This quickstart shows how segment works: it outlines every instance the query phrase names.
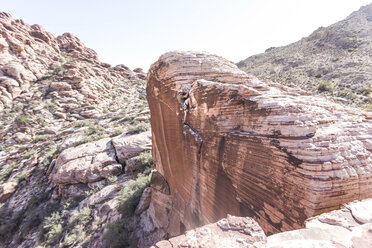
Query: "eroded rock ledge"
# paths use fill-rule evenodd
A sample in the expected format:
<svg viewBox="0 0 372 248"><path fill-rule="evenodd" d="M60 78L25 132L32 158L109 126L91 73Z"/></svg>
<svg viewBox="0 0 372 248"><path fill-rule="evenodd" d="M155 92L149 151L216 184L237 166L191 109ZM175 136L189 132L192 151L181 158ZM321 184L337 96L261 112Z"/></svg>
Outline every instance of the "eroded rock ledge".
<svg viewBox="0 0 372 248"><path fill-rule="evenodd" d="M264 82L239 70L234 64L220 57L206 53L186 52L170 52L162 56L151 67L148 74L147 95L151 112L153 151L157 169L167 182L170 189L170 200L162 202L168 209L161 218L168 222L155 228L164 238L175 236L187 230L209 223L215 222L228 214L253 217L267 234L302 228L307 218L339 208L343 203L372 197L372 117L360 110L339 105L328 100L297 89L288 88L273 82ZM156 223L157 214L154 212L152 222ZM150 206L156 203L156 199L152 199Z"/></svg>
<svg viewBox="0 0 372 248"><path fill-rule="evenodd" d="M229 216L220 220L216 223L206 225L197 229L188 231L184 234L173 238L156 243L152 248L162 248L183 247L192 248L196 247L201 248L218 247L273 248L323 247L332 248L343 248L350 247L357 248L372 247L372 210L370 207L372 204L372 199L368 199L363 201L350 203L339 210L335 210L306 220L306 228L280 233L267 237L255 221L249 218Z"/></svg>

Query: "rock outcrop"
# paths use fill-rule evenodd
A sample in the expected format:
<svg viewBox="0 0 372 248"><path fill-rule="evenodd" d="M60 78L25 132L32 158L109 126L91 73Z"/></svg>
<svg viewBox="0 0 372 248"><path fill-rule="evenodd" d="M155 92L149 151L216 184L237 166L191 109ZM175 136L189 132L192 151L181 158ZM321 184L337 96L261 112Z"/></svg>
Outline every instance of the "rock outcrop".
<svg viewBox="0 0 372 248"><path fill-rule="evenodd" d="M138 69L134 72L124 65L111 66L98 60L97 53L83 44L78 38L68 33L55 37L39 25L29 25L21 20L16 20L6 13L0 13L0 247L105 247L110 247L112 241L120 240L120 245L125 247L128 238L120 238L124 229L114 237L104 238L105 233L109 233L122 222L124 209L129 213L125 216L126 228L136 226L135 207L126 205L125 199L130 198L135 204L141 193L147 186L149 173L153 164L151 157L151 133L145 131L149 130L149 113L145 95L145 76L142 70ZM145 198L138 213L145 211L149 204ZM129 196L123 197L127 187L136 187L136 191L129 191ZM122 211L117 210L120 204L124 206Z"/></svg>
<svg viewBox="0 0 372 248"><path fill-rule="evenodd" d="M176 247L199 248L229 247L234 248L251 248L262 247L266 242L266 236L261 227L251 218L243 217L227 216L227 218L222 219L215 223L209 224L199 228L187 232L183 235L159 242L153 247L156 248L169 248Z"/></svg>
<svg viewBox="0 0 372 248"><path fill-rule="evenodd" d="M267 234L271 234L303 227L306 219L338 208L343 204L352 201L372 197L372 120L370 115L358 109L343 106L295 88L290 88L268 81L262 81L241 71L232 63L220 57L201 52L170 52L162 56L151 67L148 74L147 95L151 113L151 121L153 137L153 154L158 172L163 175L170 189L169 203L163 202L169 209L165 217L155 212L152 217L161 216L162 221L167 221L161 230L164 236L172 237L186 230L217 221L228 214L253 217Z"/></svg>
<svg viewBox="0 0 372 248"><path fill-rule="evenodd" d="M228 216L226 219L222 219L216 223L206 225L197 229L188 231L183 235L156 243L153 247L157 248L186 247L192 248L227 247L250 247L273 248L321 247L334 248L363 248L372 247L372 211L370 207L372 203L372 199L368 199L360 202L355 202L348 204L341 209L313 217L306 221L306 228L290 231L280 233L266 237L262 230L254 220L248 218ZM362 222L355 221L359 218L363 218Z"/></svg>

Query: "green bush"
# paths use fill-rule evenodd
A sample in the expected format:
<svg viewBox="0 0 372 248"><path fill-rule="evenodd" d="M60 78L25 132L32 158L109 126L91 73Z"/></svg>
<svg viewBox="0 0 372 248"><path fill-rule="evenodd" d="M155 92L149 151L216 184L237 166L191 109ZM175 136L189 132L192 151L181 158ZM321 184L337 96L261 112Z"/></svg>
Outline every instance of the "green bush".
<svg viewBox="0 0 372 248"><path fill-rule="evenodd" d="M31 157L36 154L37 154L37 151L36 150L32 150L30 151L25 153L23 157L25 159L27 159Z"/></svg>
<svg viewBox="0 0 372 248"><path fill-rule="evenodd" d="M136 241L133 236L134 235L130 235L130 230L128 230L128 226L127 222L123 219L122 219L115 222L106 224L105 226L105 230L103 236L105 247L115 248L130 247L137 247L136 242Z"/></svg>
<svg viewBox="0 0 372 248"><path fill-rule="evenodd" d="M87 120L80 120L76 121L72 124L74 128L75 127L79 127L90 126L94 125L94 120L90 119L85 119Z"/></svg>
<svg viewBox="0 0 372 248"><path fill-rule="evenodd" d="M22 126L24 126L30 124L32 121L32 119L30 115L28 114L21 114L23 115L19 115L15 120L17 124L17 125Z"/></svg>
<svg viewBox="0 0 372 248"><path fill-rule="evenodd" d="M317 86L317 90L320 92L332 92L334 91L333 86L330 82L322 82Z"/></svg>
<svg viewBox="0 0 372 248"><path fill-rule="evenodd" d="M52 103L49 103L44 106L52 113L56 112L58 108L56 104Z"/></svg>
<svg viewBox="0 0 372 248"><path fill-rule="evenodd" d="M127 114L125 110L122 110L122 111L117 114L117 115L114 116L109 120L114 121L119 120L124 118L128 118L126 116Z"/></svg>
<svg viewBox="0 0 372 248"><path fill-rule="evenodd" d="M18 212L14 212L13 210L7 208L7 206L3 205L0 209L0 241L4 240L14 233L17 229L17 228L21 223L23 219L23 211Z"/></svg>
<svg viewBox="0 0 372 248"><path fill-rule="evenodd" d="M46 135L37 135L33 137L31 141L33 143L38 143L38 142L47 140L48 136Z"/></svg>
<svg viewBox="0 0 372 248"><path fill-rule="evenodd" d="M149 124L144 122L139 122L141 123L137 123L132 126L129 127L127 132L125 133L127 134L131 134L129 135L136 134L149 130Z"/></svg>
<svg viewBox="0 0 372 248"><path fill-rule="evenodd" d="M77 142L76 143L75 145L79 145L95 141L105 138L109 137L108 136L104 134L96 134L92 135L85 137Z"/></svg>
<svg viewBox="0 0 372 248"><path fill-rule="evenodd" d="M16 162L12 162L12 163L4 165L0 170L0 184L4 183L8 178L12 172L14 168L17 163Z"/></svg>
<svg viewBox="0 0 372 248"><path fill-rule="evenodd" d="M89 208L82 208L84 209L74 211L71 216L70 219L69 223L69 227L73 228L74 227L78 225L86 226L92 219L91 213L91 209Z"/></svg>
<svg viewBox="0 0 372 248"><path fill-rule="evenodd" d="M49 166L52 160L56 158L57 158L57 153L58 151L56 147L54 146L50 146L46 151L45 155L44 153L44 158L40 163L40 167L44 167Z"/></svg>
<svg viewBox="0 0 372 248"><path fill-rule="evenodd" d="M110 137L114 137L122 134L124 131L122 128L118 128L120 129L115 129L110 135Z"/></svg>
<svg viewBox="0 0 372 248"><path fill-rule="evenodd" d="M139 201L144 189L149 186L151 174L148 175L138 174L136 179L130 180L126 185L119 193L118 203L117 208L119 212L123 214L123 216L129 216L133 215L134 212L137 205L138 205Z"/></svg>
<svg viewBox="0 0 372 248"><path fill-rule="evenodd" d="M150 149L149 151L145 151L141 153L140 154L136 159L135 161L137 166L138 169L139 167L139 171L143 172L144 171L148 168L153 168L154 164L153 158L152 157L152 153Z"/></svg>
<svg viewBox="0 0 372 248"><path fill-rule="evenodd" d="M34 168L27 170L22 170L22 172L17 175L17 176L14 180L14 181L19 182L20 182L30 175L32 172Z"/></svg>
<svg viewBox="0 0 372 248"><path fill-rule="evenodd" d="M51 216L46 218L43 223L42 227L45 231L46 232L44 236L45 238L45 242L48 244L52 245L58 242L62 236L64 230L63 228L64 222L59 212L53 212Z"/></svg>
<svg viewBox="0 0 372 248"><path fill-rule="evenodd" d="M118 180L117 176L113 176L109 177L105 180L107 180L107 184L111 185L112 184L117 184Z"/></svg>

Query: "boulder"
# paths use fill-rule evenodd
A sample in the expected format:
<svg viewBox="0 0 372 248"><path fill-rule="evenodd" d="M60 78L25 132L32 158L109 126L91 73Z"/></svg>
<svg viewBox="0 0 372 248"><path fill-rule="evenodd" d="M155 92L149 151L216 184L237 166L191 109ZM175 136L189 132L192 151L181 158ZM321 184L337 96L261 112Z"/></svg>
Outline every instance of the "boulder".
<svg viewBox="0 0 372 248"><path fill-rule="evenodd" d="M184 226L188 229L219 220L228 214L253 217L268 234L301 228L307 218L338 208L343 204L351 201L372 197L372 152L368 144L372 137L372 122L362 110L343 106L326 99L295 88L290 88L268 81L262 81L241 71L232 63L220 57L201 52L171 52L161 56L151 67L148 74L147 97L150 108L154 158L158 172L163 175L169 186L173 203L172 212L169 216L169 225L162 230L166 233L176 235L174 226Z"/></svg>
<svg viewBox="0 0 372 248"><path fill-rule="evenodd" d="M7 201L12 195L16 190L17 182L6 182L0 186L0 203L3 203Z"/></svg>
<svg viewBox="0 0 372 248"><path fill-rule="evenodd" d="M118 175L122 172L122 165L117 162L114 148L109 137L108 138L81 145L64 150L58 157L50 176L51 182L58 184L67 184L88 183L98 181L104 178L107 178L111 176Z"/></svg>
<svg viewBox="0 0 372 248"><path fill-rule="evenodd" d="M19 143L25 143L30 141L31 140L31 136L24 133L18 132L14 134L14 139Z"/></svg>
<svg viewBox="0 0 372 248"><path fill-rule="evenodd" d="M372 199L368 199L360 202L353 202L339 210L335 210L309 219L307 221L306 228L275 234L267 237L259 225L251 218L229 216L220 220L216 223L203 226L186 232L185 234L165 240L156 243L153 247L157 248L176 247L196 247L200 248L219 247L250 247L273 248L295 248L299 247L312 248L318 247L333 248L345 248L347 247L360 248L372 247L372 222L362 224L353 220L354 214L359 211L356 209L367 205L372 206ZM363 209L361 213L369 215L372 211L371 207L369 210ZM354 213L349 209L354 209Z"/></svg>
<svg viewBox="0 0 372 248"><path fill-rule="evenodd" d="M211 248L218 247L251 248L262 247L266 242L266 236L261 227L251 218L243 217L227 216L227 218L221 219L217 223L209 224L194 230L191 230L180 236L172 238L166 241L161 241L154 245L153 248L183 247L192 248Z"/></svg>
<svg viewBox="0 0 372 248"><path fill-rule="evenodd" d="M151 133L152 132L148 131L147 132L143 132L138 134L130 135L124 134L113 138L112 142L116 150L118 159L120 163L124 163L127 159L129 159L138 155L142 152L146 150L150 150L151 148Z"/></svg>
<svg viewBox="0 0 372 248"><path fill-rule="evenodd" d="M135 214L139 215L143 212L149 207L151 199L151 195L152 189L151 187L147 187L143 192L139 203L138 204L135 211Z"/></svg>

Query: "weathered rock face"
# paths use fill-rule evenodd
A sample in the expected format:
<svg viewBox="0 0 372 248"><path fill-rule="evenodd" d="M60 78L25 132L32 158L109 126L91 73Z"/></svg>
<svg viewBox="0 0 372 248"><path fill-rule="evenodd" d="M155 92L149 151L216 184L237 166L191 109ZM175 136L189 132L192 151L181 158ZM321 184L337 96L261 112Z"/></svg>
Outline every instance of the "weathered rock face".
<svg viewBox="0 0 372 248"><path fill-rule="evenodd" d="M122 166L116 159L116 154L110 138L106 138L95 142L84 144L74 148L70 148L63 151L56 161L56 162L51 175L51 182L58 184L67 184L86 183L98 181L104 178L107 178L114 175L119 175L122 170Z"/></svg>
<svg viewBox="0 0 372 248"><path fill-rule="evenodd" d="M306 223L306 228L297 230L284 232L267 237L255 221L249 218L229 216L213 224L209 224L194 230L187 231L184 235L161 241L155 244L155 248L188 247L190 248L195 247L201 248L214 247L249 247L282 248L313 247L342 248L348 247L359 248L372 247L372 222L369 218L372 213L371 205L372 199L368 199L360 202L354 202L347 205L344 208L310 218ZM356 222L357 216L364 218L364 222Z"/></svg>
<svg viewBox="0 0 372 248"><path fill-rule="evenodd" d="M189 231L185 234L168 240L158 242L154 247L159 248L183 247L194 248L211 248L218 247L249 248L262 247L262 245L266 243L266 236L262 229L252 218L229 216L228 217L220 220L216 223L209 224L194 230Z"/></svg>
<svg viewBox="0 0 372 248"><path fill-rule="evenodd" d="M228 214L253 217L262 227L269 234L303 227L305 219L338 208L344 203L357 199L372 197L372 118L361 110L342 106L325 99L297 89L288 88L275 83L261 81L240 71L234 64L220 57L204 53L186 52L171 52L162 56L151 67L148 74L147 95L151 112L151 121L153 136L153 152L157 169L165 178L170 188L172 206L168 215L168 223L162 230L170 236L176 235L173 230L185 230L216 221L224 217Z"/></svg>

